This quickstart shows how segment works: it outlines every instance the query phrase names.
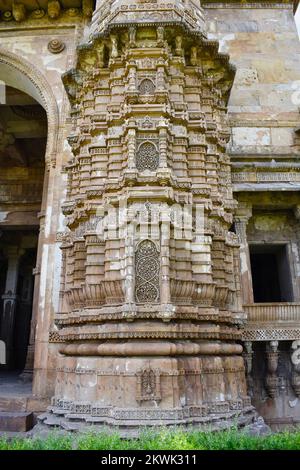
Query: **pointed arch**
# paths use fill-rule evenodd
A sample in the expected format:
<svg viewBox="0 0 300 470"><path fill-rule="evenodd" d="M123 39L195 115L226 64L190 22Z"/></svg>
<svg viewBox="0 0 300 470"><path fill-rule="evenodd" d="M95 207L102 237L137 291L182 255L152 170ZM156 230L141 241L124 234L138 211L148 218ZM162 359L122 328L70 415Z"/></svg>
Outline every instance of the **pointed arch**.
<svg viewBox="0 0 300 470"><path fill-rule="evenodd" d="M30 62L18 55L0 47L0 79L5 83L26 93L34 98L45 110L47 115L48 127L47 143L45 155L46 166L52 165L55 166L56 161L57 141L59 122L59 115L57 103L51 87L44 75Z"/></svg>

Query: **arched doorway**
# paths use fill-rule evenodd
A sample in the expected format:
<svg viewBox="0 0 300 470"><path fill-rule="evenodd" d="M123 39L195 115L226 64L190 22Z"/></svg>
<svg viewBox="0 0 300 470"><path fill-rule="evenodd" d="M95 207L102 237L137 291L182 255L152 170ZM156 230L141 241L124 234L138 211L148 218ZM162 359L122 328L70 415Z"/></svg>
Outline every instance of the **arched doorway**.
<svg viewBox="0 0 300 470"><path fill-rule="evenodd" d="M36 263L39 233L39 222L38 215L41 211L45 169L45 155L47 139L47 117L45 111L35 99L18 89L7 86L5 103L0 104L0 213L1 225L0 248L2 254L1 295L0 338L6 345L6 365L0 365L0 370L15 371L22 371L25 365L31 325L34 280L33 273Z"/></svg>
<svg viewBox="0 0 300 470"><path fill-rule="evenodd" d="M58 129L58 115L57 104L51 88L44 76L31 64L22 58L0 47L0 83L5 85L5 99L0 105L0 266L1 270L0 281L0 340L4 334L8 341L6 363L1 371L18 373L24 368L33 369L34 334L40 294L39 278L42 260L41 255L44 239L40 229L40 221L47 205L49 172L55 164Z"/></svg>

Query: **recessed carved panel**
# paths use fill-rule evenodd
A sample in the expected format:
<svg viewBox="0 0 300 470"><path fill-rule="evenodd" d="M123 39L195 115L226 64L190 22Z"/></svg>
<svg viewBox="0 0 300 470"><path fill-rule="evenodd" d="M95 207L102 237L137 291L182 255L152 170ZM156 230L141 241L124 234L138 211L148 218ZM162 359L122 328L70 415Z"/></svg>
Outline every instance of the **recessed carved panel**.
<svg viewBox="0 0 300 470"><path fill-rule="evenodd" d="M140 243L136 252L135 265L136 279L135 294L137 302L155 302L159 300L159 274L160 270L159 253L154 243L150 240L145 240Z"/></svg>
<svg viewBox="0 0 300 470"><path fill-rule="evenodd" d="M149 142L144 142L139 146L136 157L136 166L139 171L146 171L144 170L154 171L158 168L159 162L159 154L156 147L153 143Z"/></svg>
<svg viewBox="0 0 300 470"><path fill-rule="evenodd" d="M161 401L160 382L160 372L151 368L152 367L147 367L137 372L137 401L157 400Z"/></svg>
<svg viewBox="0 0 300 470"><path fill-rule="evenodd" d="M145 95L153 95L155 91L155 86L152 80L146 78L142 80L139 86L139 90L140 94Z"/></svg>

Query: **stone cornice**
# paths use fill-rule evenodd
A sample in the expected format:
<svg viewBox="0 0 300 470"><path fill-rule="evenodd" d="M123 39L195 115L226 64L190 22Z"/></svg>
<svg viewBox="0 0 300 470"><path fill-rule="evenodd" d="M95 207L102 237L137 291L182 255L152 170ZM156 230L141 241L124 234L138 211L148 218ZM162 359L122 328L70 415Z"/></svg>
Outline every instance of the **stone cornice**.
<svg viewBox="0 0 300 470"><path fill-rule="evenodd" d="M232 0L221 1L215 0L202 0L202 7L205 8L221 9L224 8L244 8L248 9L251 8L255 9L272 8L278 9L287 8L293 8L294 14L296 11L300 0L262 0L264 1Z"/></svg>

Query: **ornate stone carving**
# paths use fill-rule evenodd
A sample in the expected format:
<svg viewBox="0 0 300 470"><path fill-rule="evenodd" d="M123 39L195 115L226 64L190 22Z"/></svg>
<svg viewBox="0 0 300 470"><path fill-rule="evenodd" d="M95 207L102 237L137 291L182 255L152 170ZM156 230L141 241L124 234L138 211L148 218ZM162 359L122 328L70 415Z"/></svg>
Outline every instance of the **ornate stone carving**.
<svg viewBox="0 0 300 470"><path fill-rule="evenodd" d="M155 86L152 80L145 78L140 82L139 87L138 89L140 94L145 95L153 95L155 91Z"/></svg>
<svg viewBox="0 0 300 470"><path fill-rule="evenodd" d="M144 240L138 245L135 256L135 294L137 302L157 302L160 296L159 289L159 270L160 272L159 253L155 244L155 243L150 240Z"/></svg>
<svg viewBox="0 0 300 470"><path fill-rule="evenodd" d="M57 330L53 330L49 332L49 342L52 343L60 343L62 341L59 335L59 332Z"/></svg>
<svg viewBox="0 0 300 470"><path fill-rule="evenodd" d="M61 41L57 39L52 39L48 44L48 49L51 53L56 54L60 53L61 52L65 49L65 44Z"/></svg>
<svg viewBox="0 0 300 470"><path fill-rule="evenodd" d="M129 29L129 43L130 47L135 47L136 45L136 27L132 26Z"/></svg>
<svg viewBox="0 0 300 470"><path fill-rule="evenodd" d="M89 18L91 17L94 9L94 4L93 0L82 0L82 12L84 17Z"/></svg>
<svg viewBox="0 0 300 470"><path fill-rule="evenodd" d="M300 328L279 328L275 327L257 328L252 328L248 327L243 333L243 341L263 341L282 340L280 341L287 340L294 340L300 338Z"/></svg>
<svg viewBox="0 0 300 470"><path fill-rule="evenodd" d="M278 349L278 341L272 341L267 344L267 350L266 352L268 373L266 379L266 386L268 393L271 398L275 398L277 393L278 387L278 382L277 371L279 354Z"/></svg>
<svg viewBox="0 0 300 470"><path fill-rule="evenodd" d="M150 367L146 367L137 373L137 401L141 402L142 401L147 401L152 400L159 401L161 400L160 383L160 370L155 370Z"/></svg>
<svg viewBox="0 0 300 470"><path fill-rule="evenodd" d="M253 385L252 374L251 376L252 371L253 355L252 342L248 341L247 341L245 342L244 343L244 351L243 355L245 364L246 373L247 385L248 389L251 394L253 393Z"/></svg>
<svg viewBox="0 0 300 470"><path fill-rule="evenodd" d="M159 154L157 149L155 145L151 142L143 142L138 148L136 156L136 166L139 171L146 171L144 170L154 171L158 168L159 164Z"/></svg>
<svg viewBox="0 0 300 470"><path fill-rule="evenodd" d="M58 0L48 0L48 16L52 19L54 19L59 17L61 8L60 3Z"/></svg>
<svg viewBox="0 0 300 470"><path fill-rule="evenodd" d="M45 11L42 9L37 9L35 10L31 13L30 18L39 19L44 17L45 15Z"/></svg>
<svg viewBox="0 0 300 470"><path fill-rule="evenodd" d="M117 36L113 35L111 35L111 58L113 59L117 58L119 54L118 47L118 41Z"/></svg>
<svg viewBox="0 0 300 470"><path fill-rule="evenodd" d="M164 27L162 26L158 26L157 29L157 44L158 46L162 46L163 45L164 37Z"/></svg>
<svg viewBox="0 0 300 470"><path fill-rule="evenodd" d="M228 133L226 106L234 74L225 55L219 54L217 44L206 40L197 28L191 33L192 24L199 25L198 20L169 4L121 4L106 5L105 21L100 10L96 11L88 44L79 45L76 67L63 76L63 80L72 105L72 130L69 141L74 156L66 166L68 178L66 202L62 206L70 236L62 242L63 262L59 313L56 320L61 338L58 398L69 398L69 374L82 374L82 381L78 389L78 404L86 405L85 375L93 374L100 378L96 389L89 387L91 410L116 424L120 420L131 423L136 419L180 419L191 422L206 415L212 417L247 413L246 385L241 345L233 343L241 338L241 313L239 309L236 254L237 242L228 232L235 204L230 189L230 162L225 153L224 141ZM203 228L194 223L197 201L203 201ZM103 218L100 231L88 228L94 216ZM217 396L231 396L230 401L210 399L212 388ZM170 207L180 206L179 215L170 216ZM80 406L77 417L85 420ZM189 400L196 405L190 408L185 405ZM88 372L83 373L82 358Z"/></svg>
<svg viewBox="0 0 300 470"><path fill-rule="evenodd" d="M300 398L300 339L293 341L292 345L291 346L291 352L292 372L292 386L295 393L298 398Z"/></svg>
<svg viewBox="0 0 300 470"><path fill-rule="evenodd" d="M196 66L197 64L197 49L196 47L192 47L191 49L191 53L190 57L191 65Z"/></svg>
<svg viewBox="0 0 300 470"><path fill-rule="evenodd" d="M20 3L13 3L12 8L12 14L15 20L15 21L20 22L26 19L26 9L24 4Z"/></svg>
<svg viewBox="0 0 300 470"><path fill-rule="evenodd" d="M7 10L8 11L3 12L1 16L3 20L7 22L12 20L14 19L11 11Z"/></svg>
<svg viewBox="0 0 300 470"><path fill-rule="evenodd" d="M175 47L175 54L181 56L183 54L182 43L182 37L183 36L179 35L177 37L176 35L175 42L176 46Z"/></svg>

